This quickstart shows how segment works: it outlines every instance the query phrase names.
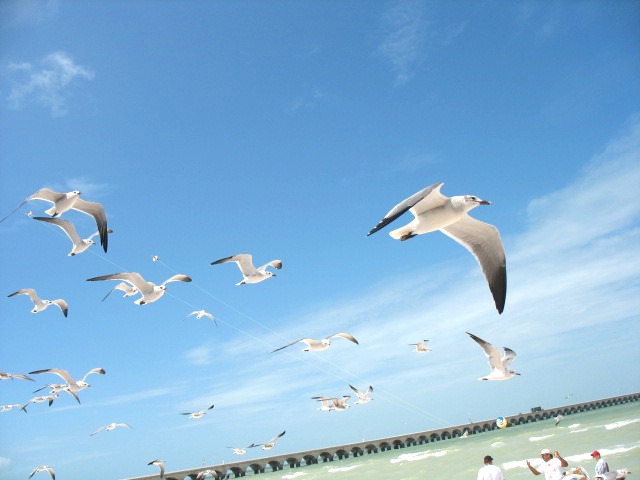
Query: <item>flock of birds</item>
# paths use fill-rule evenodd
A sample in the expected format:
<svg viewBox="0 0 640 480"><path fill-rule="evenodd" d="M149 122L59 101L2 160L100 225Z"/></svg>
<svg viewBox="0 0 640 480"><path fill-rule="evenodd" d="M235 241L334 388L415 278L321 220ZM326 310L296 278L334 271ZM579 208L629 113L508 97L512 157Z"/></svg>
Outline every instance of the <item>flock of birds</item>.
<svg viewBox="0 0 640 480"><path fill-rule="evenodd" d="M397 204L382 219L366 236L372 235L409 211L415 216L409 224L390 232L390 236L403 242L419 235L439 230L463 246L474 255L479 263L499 314L504 311L506 296L506 259L504 249L498 230L494 226L477 220L467 214L473 208L492 203L471 195L447 197L440 192L443 182L429 186ZM85 201L78 190L62 194L44 187L31 195L3 219L0 223L30 200L43 200L54 204L44 212L50 217L28 215L35 220L52 224L61 229L73 244L69 256L80 254L96 244L92 238L99 236L102 249L107 253L109 233L113 233L108 227L105 211L99 203ZM50 383L37 390L49 389L49 395L35 397L23 404L1 405L0 411L5 412L16 407L25 412L28 405L36 403L53 403L64 391L80 403L78 393L90 386L86 380L89 375L106 373L103 368L94 368L76 381L65 369L51 368L22 374L0 372L0 380L20 379L34 381L29 375L54 374L61 378L65 383ZM120 282L108 292L103 301L115 290L123 292L123 297L140 296L133 303L143 305L157 301L163 296L170 282L192 282L187 275L177 274L158 284L148 281L138 272L120 272L86 279L91 282L112 280ZM278 270L282 268L282 261L277 259L255 268L251 254L239 254L215 260L211 265L235 262L243 277L236 285L255 284L276 276L270 268ZM517 354L507 347L502 353L498 348L473 334L466 332L482 348L489 362L490 372L480 380L506 380L520 374L511 370L510 366ZM350 333L338 332L321 339L301 338L275 349L273 353L299 343L305 344L304 352L317 352L330 348L332 338L340 338L359 345L359 341ZM97 231L88 238L82 239L72 222L59 218L70 209L92 216L96 223ZM33 288L22 288L7 296L27 295L34 304L33 313L42 312L51 305L56 305L66 318L69 308L65 299L47 300L41 299ZM323 396L311 397L320 403L319 411L345 411L352 395L345 395L340 398ZM243 448L229 447L237 455L245 454L248 448L261 447L264 451L274 448L276 441L286 433L284 431L265 443L253 444ZM372 385L363 392L349 384L358 399L354 404L366 404L372 400ZM132 429L130 425L123 423L112 423L95 430L91 435L121 427ZM412 344L416 353L429 353L428 340ZM202 411L181 413L193 419L201 418L215 406L211 405ZM30 476L45 470L55 480L55 472L49 465L35 467ZM163 460L157 459L147 463L160 468L160 477L164 478L165 464ZM191 312L199 319L206 316L215 322L213 315L205 310ZM205 470L198 474L197 479L203 479L208 475L215 476L215 472Z"/></svg>

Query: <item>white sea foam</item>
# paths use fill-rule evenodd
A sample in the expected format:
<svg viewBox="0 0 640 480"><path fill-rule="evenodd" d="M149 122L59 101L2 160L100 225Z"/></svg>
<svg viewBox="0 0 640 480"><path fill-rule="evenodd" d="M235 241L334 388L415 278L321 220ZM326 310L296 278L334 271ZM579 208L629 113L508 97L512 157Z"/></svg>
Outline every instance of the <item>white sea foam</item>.
<svg viewBox="0 0 640 480"><path fill-rule="evenodd" d="M501 465L503 469L508 470L515 468L528 468L526 464L526 460L519 460L515 461L507 462ZM528 460L535 469L544 462L539 458L533 458Z"/></svg>
<svg viewBox="0 0 640 480"><path fill-rule="evenodd" d="M283 479L291 479L296 478L300 476L306 475L306 473L304 472L297 472L295 473L282 476Z"/></svg>
<svg viewBox="0 0 640 480"><path fill-rule="evenodd" d="M504 446L504 442L500 441L499 441L492 443L490 446L494 448L495 448L499 447Z"/></svg>
<svg viewBox="0 0 640 480"><path fill-rule="evenodd" d="M555 435L553 434L544 436L536 437L530 437L528 441L535 442L549 438L553 437Z"/></svg>
<svg viewBox="0 0 640 480"><path fill-rule="evenodd" d="M353 465L355 466L345 467L341 467L329 468L327 471L330 473L334 473L350 471L361 466L362 465Z"/></svg>
<svg viewBox="0 0 640 480"><path fill-rule="evenodd" d="M639 447L637 446L632 446L630 447L620 447L608 449L609 448L600 448L599 451L603 457L612 456L616 454L624 453L633 450ZM591 452L586 452L588 453L579 454L566 457L566 460L570 462L575 463L587 461L592 459Z"/></svg>
<svg viewBox="0 0 640 480"><path fill-rule="evenodd" d="M440 457L445 456L448 452L448 450L440 450L442 451L430 452L428 451L424 452L420 452L409 454L401 454L398 458L390 460L391 463L398 463L406 461L412 462L413 461L418 461L423 460L430 457Z"/></svg>
<svg viewBox="0 0 640 480"><path fill-rule="evenodd" d="M625 426L633 423L640 422L640 419L631 419L633 420L629 420L621 421L610 424L604 425L607 430L624 427Z"/></svg>
<svg viewBox="0 0 640 480"><path fill-rule="evenodd" d="M569 428L570 429L579 427L581 425L578 423L570 425L566 428Z"/></svg>
<svg viewBox="0 0 640 480"><path fill-rule="evenodd" d="M589 430L589 428L585 428L583 429L573 430L569 433L577 433L584 432Z"/></svg>

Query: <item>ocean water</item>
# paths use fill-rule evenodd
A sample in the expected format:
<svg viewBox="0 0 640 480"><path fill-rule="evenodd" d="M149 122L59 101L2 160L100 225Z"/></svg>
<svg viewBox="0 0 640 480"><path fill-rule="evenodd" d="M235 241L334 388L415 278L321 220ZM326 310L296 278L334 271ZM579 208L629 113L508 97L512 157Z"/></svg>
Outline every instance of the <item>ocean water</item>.
<svg viewBox="0 0 640 480"><path fill-rule="evenodd" d="M535 467L540 461L539 451L544 448L558 451L569 462L569 468L581 466L592 476L595 464L589 453L597 449L612 469L626 468L632 472L627 478L640 480L640 402L633 403L565 416L556 427L554 419L542 421L470 436L464 439L460 438L357 457L261 474L257 475L256 479L266 480L285 479L313 480L318 479L346 480L361 479L398 479L402 480L433 479L476 479L478 469L483 466L483 457L490 454L508 480L544 478L530 473L524 461L528 458Z"/></svg>

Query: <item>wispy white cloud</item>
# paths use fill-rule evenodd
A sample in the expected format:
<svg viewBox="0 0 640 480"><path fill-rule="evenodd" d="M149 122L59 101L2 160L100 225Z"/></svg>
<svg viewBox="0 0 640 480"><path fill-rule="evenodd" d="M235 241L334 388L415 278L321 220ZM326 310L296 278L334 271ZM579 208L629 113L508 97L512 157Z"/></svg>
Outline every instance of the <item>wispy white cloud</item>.
<svg viewBox="0 0 640 480"><path fill-rule="evenodd" d="M191 364L200 366L209 365L213 363L213 346L207 345L201 345L203 346L196 347L185 352L184 355L185 359Z"/></svg>
<svg viewBox="0 0 640 480"><path fill-rule="evenodd" d="M19 27L25 25L39 25L55 17L58 11L59 0L21 0L19 1L6 1L0 2L0 26L5 28L10 27Z"/></svg>
<svg viewBox="0 0 640 480"><path fill-rule="evenodd" d="M413 78L415 69L423 62L430 44L446 45L450 43L465 30L466 22L439 27L427 18L426 3L418 0L403 0L394 4L383 16L383 40L376 51L390 64L396 75L395 86L403 86Z"/></svg>
<svg viewBox="0 0 640 480"><path fill-rule="evenodd" d="M8 70L17 76L28 76L17 81L7 98L10 108L21 109L28 103L33 103L49 109L54 117L63 116L68 112L68 102L69 90L73 82L80 79L91 80L96 76L91 70L75 63L67 53L60 51L50 54L35 65L28 63L12 63L7 66Z"/></svg>
<svg viewBox="0 0 640 480"><path fill-rule="evenodd" d="M319 100L326 96L324 93L319 90L321 89L314 88L308 95L299 96L294 99L287 105L286 110L294 112L298 110L312 108L317 106Z"/></svg>

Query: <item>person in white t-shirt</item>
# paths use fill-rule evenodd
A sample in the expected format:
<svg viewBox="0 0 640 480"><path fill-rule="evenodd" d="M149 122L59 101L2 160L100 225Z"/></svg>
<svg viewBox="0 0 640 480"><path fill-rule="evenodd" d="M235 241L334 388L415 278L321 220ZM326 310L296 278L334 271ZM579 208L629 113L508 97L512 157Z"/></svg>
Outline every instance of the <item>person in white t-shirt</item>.
<svg viewBox="0 0 640 480"><path fill-rule="evenodd" d="M545 480L561 480L563 476L562 468L568 466L566 460L561 457L557 451L553 454L549 449L542 449L541 454L543 462L539 467L535 468L531 465L527 458L526 463L530 471L535 475L545 474Z"/></svg>
<svg viewBox="0 0 640 480"><path fill-rule="evenodd" d="M493 458L488 455L484 457L484 467L480 468L478 473L477 480L504 480L504 477L500 469L492 464Z"/></svg>

